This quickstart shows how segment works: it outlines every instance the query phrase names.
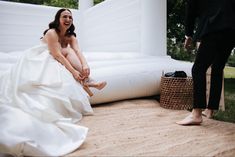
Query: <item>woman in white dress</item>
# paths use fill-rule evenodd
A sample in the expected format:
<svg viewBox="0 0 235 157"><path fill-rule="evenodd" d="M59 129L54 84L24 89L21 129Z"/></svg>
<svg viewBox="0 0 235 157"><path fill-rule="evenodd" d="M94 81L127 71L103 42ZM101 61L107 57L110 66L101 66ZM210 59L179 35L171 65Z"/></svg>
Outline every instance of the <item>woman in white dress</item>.
<svg viewBox="0 0 235 157"><path fill-rule="evenodd" d="M56 13L54 21L49 24L49 29L44 32L44 36L41 44L26 50L17 58L10 53L6 54L1 54L0 62L0 129L0 153L9 153L18 156L61 156L76 150L84 141L86 137L88 128L74 124L82 118L82 115L91 115L93 112L89 102L89 98L92 94L88 87L94 87L101 90L106 84L106 82L95 82L89 78L90 70L85 58L79 50L78 43L74 31L73 18L70 10L66 9L61 9Z"/></svg>
<svg viewBox="0 0 235 157"><path fill-rule="evenodd" d="M91 97L93 94L89 89L88 87L94 87L98 89L102 89L106 84L106 82L101 82L97 83L93 81L93 80L89 78L90 70L88 65L83 55L79 50L78 44L74 30L75 28L73 24L73 19L71 11L67 9L60 9L57 13L55 17L55 20L49 24L49 29L48 29L44 32L44 36L42 39L48 46L48 48L52 56L69 70L73 76L77 81L81 82L84 88L88 93Z"/></svg>

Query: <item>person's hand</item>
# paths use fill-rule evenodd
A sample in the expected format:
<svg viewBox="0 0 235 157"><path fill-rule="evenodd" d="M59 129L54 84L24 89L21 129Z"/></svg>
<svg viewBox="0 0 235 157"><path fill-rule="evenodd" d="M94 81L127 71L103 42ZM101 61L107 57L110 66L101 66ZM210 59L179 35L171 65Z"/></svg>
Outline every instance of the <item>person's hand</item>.
<svg viewBox="0 0 235 157"><path fill-rule="evenodd" d="M90 69L88 65L83 65L82 68L82 72L84 77L88 78L90 74Z"/></svg>
<svg viewBox="0 0 235 157"><path fill-rule="evenodd" d="M193 44L192 39L192 37L186 37L185 40L184 44L184 48L186 48L188 50L192 48L192 42Z"/></svg>
<svg viewBox="0 0 235 157"><path fill-rule="evenodd" d="M75 80L79 81L80 83L84 78L84 76L80 75L82 74L77 71L74 71L72 74Z"/></svg>

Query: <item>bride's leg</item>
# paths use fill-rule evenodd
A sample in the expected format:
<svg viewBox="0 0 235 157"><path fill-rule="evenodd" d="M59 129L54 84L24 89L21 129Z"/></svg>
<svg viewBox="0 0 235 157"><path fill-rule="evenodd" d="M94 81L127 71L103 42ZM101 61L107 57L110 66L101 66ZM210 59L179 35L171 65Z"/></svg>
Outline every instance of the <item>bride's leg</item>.
<svg viewBox="0 0 235 157"><path fill-rule="evenodd" d="M62 53L75 69L78 70L82 75L82 65L74 50L71 48L63 48L61 51ZM84 82L86 81L86 79L85 77L84 81L81 82L84 90L90 95L88 96L93 96L93 93L92 92L86 84L85 86Z"/></svg>
<svg viewBox="0 0 235 157"><path fill-rule="evenodd" d="M62 53L71 64L73 67L81 73L82 73L82 65L78 57L75 52L72 48L66 47L68 48L62 48L61 53L62 51Z"/></svg>
<svg viewBox="0 0 235 157"><path fill-rule="evenodd" d="M67 58L74 68L78 70L81 74L82 72L82 67L81 63L74 50L73 49L68 47L69 48L63 48L62 50L62 54ZM104 82L97 82L90 78L85 78L83 82L83 86L87 89L85 89L88 93L89 95L93 95L93 94L88 87L93 87L100 90L104 88L106 86L107 82L103 81Z"/></svg>

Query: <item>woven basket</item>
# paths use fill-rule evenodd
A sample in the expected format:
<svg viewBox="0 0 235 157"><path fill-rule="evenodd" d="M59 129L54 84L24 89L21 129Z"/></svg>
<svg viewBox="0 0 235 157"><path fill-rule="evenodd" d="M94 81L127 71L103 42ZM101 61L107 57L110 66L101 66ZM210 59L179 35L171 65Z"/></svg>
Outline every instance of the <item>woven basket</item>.
<svg viewBox="0 0 235 157"><path fill-rule="evenodd" d="M160 106L169 109L183 110L186 109L192 109L193 99L193 82L191 77L183 78L170 77L166 77L162 76L161 79L160 90Z"/></svg>

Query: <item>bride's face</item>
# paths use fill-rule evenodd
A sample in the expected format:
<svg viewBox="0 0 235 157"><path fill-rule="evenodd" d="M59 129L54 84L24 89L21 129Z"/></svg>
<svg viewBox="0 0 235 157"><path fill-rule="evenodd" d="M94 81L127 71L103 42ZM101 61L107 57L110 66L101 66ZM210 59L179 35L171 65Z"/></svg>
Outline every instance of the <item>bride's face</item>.
<svg viewBox="0 0 235 157"><path fill-rule="evenodd" d="M66 10L62 12L60 16L60 27L67 30L72 24L73 22L73 18L71 13L67 10Z"/></svg>

